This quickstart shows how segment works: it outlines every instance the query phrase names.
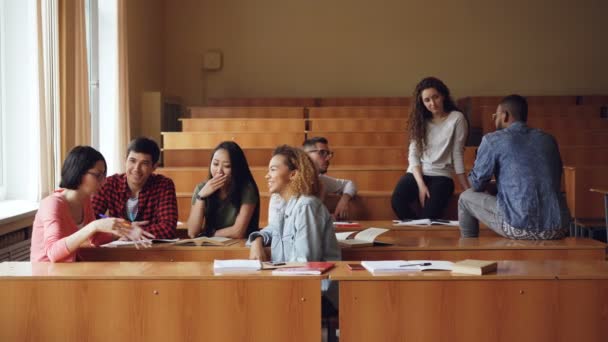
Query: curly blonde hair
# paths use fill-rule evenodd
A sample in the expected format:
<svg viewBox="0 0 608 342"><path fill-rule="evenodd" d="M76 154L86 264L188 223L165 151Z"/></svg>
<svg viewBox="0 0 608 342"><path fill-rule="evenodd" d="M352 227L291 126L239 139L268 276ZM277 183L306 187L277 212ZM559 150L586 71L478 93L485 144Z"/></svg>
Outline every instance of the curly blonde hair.
<svg viewBox="0 0 608 342"><path fill-rule="evenodd" d="M321 188L316 167L308 155L301 149L282 144L273 151L273 157L279 155L283 156L285 159L285 164L291 171L296 170L296 175L289 185L289 193L295 196L306 195L315 196L319 196Z"/></svg>

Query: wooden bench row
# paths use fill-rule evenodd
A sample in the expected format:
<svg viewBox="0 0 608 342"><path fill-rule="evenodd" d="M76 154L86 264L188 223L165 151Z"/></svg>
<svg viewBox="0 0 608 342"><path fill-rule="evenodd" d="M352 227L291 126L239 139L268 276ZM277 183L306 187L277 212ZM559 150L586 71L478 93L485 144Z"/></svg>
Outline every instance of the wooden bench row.
<svg viewBox="0 0 608 342"><path fill-rule="evenodd" d="M528 110L528 122L529 126L544 129L554 129L562 127L571 127L584 128L599 129L603 124L605 128L607 120L601 117L602 110L601 106L595 105L586 105L576 106L530 106ZM471 127L481 127L484 134L495 130L495 126L492 114L496 112L496 105L493 106L481 106L472 108L471 117L475 119L476 124L478 117L480 125L474 124L472 119ZM585 122L589 120L592 124Z"/></svg>
<svg viewBox="0 0 608 342"><path fill-rule="evenodd" d="M391 107L365 106L357 106L353 107L189 107L187 116L190 118L288 118L296 119L315 118L383 118L387 117L396 118L407 118L410 111L410 107L400 106Z"/></svg>
<svg viewBox="0 0 608 342"><path fill-rule="evenodd" d="M301 146L302 142L308 137L318 136L325 137L329 142L331 147L358 146L362 147L375 146L395 146L400 147L407 146L409 142L409 135L404 131L393 131L391 132L310 132L307 134L303 132L165 132L161 133L163 137L163 145L165 149L180 149L213 148L221 141L233 141L239 144L242 148L275 147L279 145L286 144L293 146Z"/></svg>
<svg viewBox="0 0 608 342"><path fill-rule="evenodd" d="M407 169L407 147L385 146L377 146L355 147L331 147L335 154L331 161L331 165L338 166L367 166L386 167L402 166ZM163 162L165 167L209 167L213 148L183 149L165 149L163 151ZM271 147L259 148L243 148L250 167L261 166L267 167L272 155L272 152L276 146ZM466 147L464 156L465 168L470 169L474 162L475 158L476 148L472 147Z"/></svg>
<svg viewBox="0 0 608 342"><path fill-rule="evenodd" d="M354 166L350 167L345 166L343 167L332 167L327 175L337 178L349 179L356 183L358 190L388 191L392 190L401 176L405 175L405 168L401 166L371 167L358 167ZM174 180L176 191L181 192L193 191L195 185L208 178L209 170L207 167L167 167L163 168L159 168L155 171ZM256 183L262 192L266 190L266 181L265 177L268 172L268 167L251 167L250 169Z"/></svg>
<svg viewBox="0 0 608 342"><path fill-rule="evenodd" d="M315 131L348 132L373 132L377 133L382 132L401 131L405 132L407 129L408 120L403 118L349 118L298 119L280 118L275 119L263 118L189 118L185 119L180 119L182 123L182 132L292 132Z"/></svg>
<svg viewBox="0 0 608 342"><path fill-rule="evenodd" d="M409 134L404 131L378 132L341 132L318 131L309 133L301 132L162 132L164 150L181 149L215 148L220 141L235 141L243 148L271 148L284 144L299 146L307 137L322 136L328 139L330 146L335 147L357 146L362 147L402 147L406 148L409 144ZM570 128L565 128L557 130L547 130L547 133L552 134L560 145L591 145L604 146L608 145L608 126L606 129L584 130L578 130Z"/></svg>
<svg viewBox="0 0 608 342"><path fill-rule="evenodd" d="M379 168L386 166L400 166L407 167L407 152L406 147L340 147L332 148L335 154L330 163L334 166L374 166ZM574 166L581 165L608 165L608 146L569 146L561 145L559 149L564 165ZM208 167L210 163L212 148L204 149L179 149L175 150L167 149L163 150L163 162L165 167ZM261 166L267 167L274 147L272 148L244 148L250 167ZM470 169L474 163L476 155L476 147L465 147L465 168Z"/></svg>
<svg viewBox="0 0 608 342"><path fill-rule="evenodd" d="M411 97L345 97L323 98L271 98L209 98L207 104L209 106L238 106L242 107L253 106L299 106L304 107L327 106L410 106L412 101ZM608 105L608 95L591 95L575 96L571 95L569 96L528 96L526 97L530 105L574 105L595 104ZM479 104L496 105L504 96L473 96L459 99L458 105L465 108L469 106Z"/></svg>
<svg viewBox="0 0 608 342"><path fill-rule="evenodd" d="M412 100L408 97L339 97L317 98L275 98L271 97L269 98L210 98L207 102L207 106L239 106L243 107L252 106L300 106L304 107L327 106L409 106Z"/></svg>
<svg viewBox="0 0 608 342"><path fill-rule="evenodd" d="M352 219L357 220L390 220L397 219L392 209L391 202L392 190L390 191L361 191L350 201L350 214ZM177 192L178 216L179 221L186 222L189 215L191 207L192 191L188 192ZM457 220L457 208L459 193L455 193L450 199L442 217L446 219ZM260 222L264 223L268 222L268 207L270 196L265 190L260 191ZM338 195L327 195L325 203L331 213L334 211L339 199ZM417 209L415 204L413 208Z"/></svg>

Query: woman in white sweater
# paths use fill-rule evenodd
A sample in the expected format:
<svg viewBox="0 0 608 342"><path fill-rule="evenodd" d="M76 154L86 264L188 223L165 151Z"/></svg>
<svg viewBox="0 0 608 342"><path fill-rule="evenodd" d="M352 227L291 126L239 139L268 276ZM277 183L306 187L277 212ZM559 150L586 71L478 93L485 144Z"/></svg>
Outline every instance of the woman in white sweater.
<svg viewBox="0 0 608 342"><path fill-rule="evenodd" d="M395 188L392 197L392 208L400 220L418 218L409 205L413 202L418 200L422 209L422 218L436 219L441 217L442 212L454 190L453 173L464 190L470 188L465 174L464 163L464 148L468 131L468 124L464 115L457 109L446 85L440 79L429 77L422 80L416 87L413 96L415 100L408 122L410 139L408 159L409 164L406 175L402 176Z"/></svg>

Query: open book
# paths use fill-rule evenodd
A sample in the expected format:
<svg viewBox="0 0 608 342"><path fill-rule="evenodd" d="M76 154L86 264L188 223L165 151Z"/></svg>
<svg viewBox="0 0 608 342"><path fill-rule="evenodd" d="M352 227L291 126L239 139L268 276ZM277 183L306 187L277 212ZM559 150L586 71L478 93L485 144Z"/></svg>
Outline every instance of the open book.
<svg viewBox="0 0 608 342"><path fill-rule="evenodd" d="M295 267L277 268L272 271L272 275L282 275L286 276L297 275L320 275L330 269L334 267L335 263L331 262L306 262L303 266Z"/></svg>
<svg viewBox="0 0 608 342"><path fill-rule="evenodd" d="M388 231L388 229L380 228L374 228L372 227L359 232L344 232L336 233L336 237L338 241L338 243L344 247L360 247L371 246L375 243L388 244L383 242L375 241L378 236Z"/></svg>
<svg viewBox="0 0 608 342"><path fill-rule="evenodd" d="M195 238L187 239L183 239L179 240L174 243L175 245L192 246L201 246L205 245L220 246L226 246L234 244L238 242L238 240L224 237L207 237L203 236Z"/></svg>
<svg viewBox="0 0 608 342"><path fill-rule="evenodd" d="M258 260L252 260L244 259L246 260L238 259L233 259L229 260L214 260L213 269L215 273L219 274L223 273L236 272L249 272L261 270L262 266L261 262Z"/></svg>
<svg viewBox="0 0 608 342"><path fill-rule="evenodd" d="M435 220L427 219L419 219L417 220L407 220L401 221L397 220L393 220L393 226L422 226L439 225L454 226L459 227L459 221L455 221L439 219L433 219Z"/></svg>
<svg viewBox="0 0 608 342"><path fill-rule="evenodd" d="M386 273L398 273L402 272L439 270L444 271L451 271L453 267L453 263L449 261L419 260L389 260L387 261L362 261L361 264L366 269L374 275Z"/></svg>

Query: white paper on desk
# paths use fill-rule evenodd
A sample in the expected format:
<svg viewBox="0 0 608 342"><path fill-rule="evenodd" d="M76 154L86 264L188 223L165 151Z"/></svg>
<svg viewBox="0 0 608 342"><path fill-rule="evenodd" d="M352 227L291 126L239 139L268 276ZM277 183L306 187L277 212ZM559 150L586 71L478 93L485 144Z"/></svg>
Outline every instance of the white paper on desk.
<svg viewBox="0 0 608 342"><path fill-rule="evenodd" d="M135 241L127 240L116 240L109 243L99 246L102 247L108 247L110 248L122 246L133 246L135 245ZM180 239L153 239L149 240L154 244L155 243L170 243L178 241Z"/></svg>
<svg viewBox="0 0 608 342"><path fill-rule="evenodd" d="M214 260L214 272L237 272L256 271L261 269L262 265L259 260L237 259L230 259L228 260Z"/></svg>
<svg viewBox="0 0 608 342"><path fill-rule="evenodd" d="M453 263L449 261L427 260L388 260L386 261L362 261L360 264L373 274L407 272L415 271L436 270L442 270L451 271L453 267ZM432 264L424 267L419 264L429 263ZM411 265L413 266L406 266Z"/></svg>
<svg viewBox="0 0 608 342"><path fill-rule="evenodd" d="M111 242L100 246L101 247L105 247L112 248L122 246L130 246L135 245L135 242L134 241L126 240L116 240Z"/></svg>

